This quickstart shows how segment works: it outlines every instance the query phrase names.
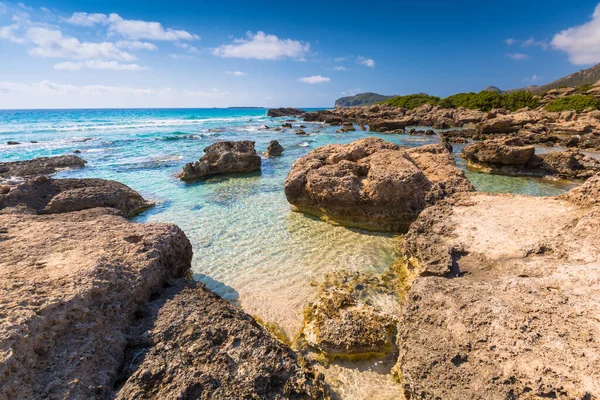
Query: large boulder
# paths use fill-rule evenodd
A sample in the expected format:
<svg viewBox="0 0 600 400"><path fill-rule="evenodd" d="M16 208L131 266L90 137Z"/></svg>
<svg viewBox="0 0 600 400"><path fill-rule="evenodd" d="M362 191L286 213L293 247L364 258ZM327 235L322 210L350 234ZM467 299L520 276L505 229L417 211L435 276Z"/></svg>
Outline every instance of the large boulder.
<svg viewBox="0 0 600 400"><path fill-rule="evenodd" d="M400 315L398 341L400 351L396 372L404 387L407 398L434 399L483 399L542 398L591 399L600 397L600 341L596 340L600 325L597 317L600 303L597 293L600 289L600 241L597 233L600 228L600 212L597 199L592 198L599 193L600 179L594 178L569 194L556 198L468 193L459 194L424 211L404 238L404 245L415 278Z"/></svg>
<svg viewBox="0 0 600 400"><path fill-rule="evenodd" d="M188 181L200 179L205 177L219 174L238 173L246 173L260 170L261 166L261 158L257 154L254 145L255 141L226 141L212 144L204 149L205 154L197 162L189 163L185 165L182 172L177 176L182 180Z"/></svg>
<svg viewBox="0 0 600 400"><path fill-rule="evenodd" d="M112 208L116 209L126 216L133 216L155 204L146 200L141 195L124 184L114 181L93 178L83 179L52 179L45 176L38 176L13 186L5 186L5 190L0 195L0 214L9 213L62 213L95 208Z"/></svg>
<svg viewBox="0 0 600 400"><path fill-rule="evenodd" d="M295 108L279 108L275 109L269 109L267 113L268 117L275 117L296 116L301 116L305 114L305 111Z"/></svg>
<svg viewBox="0 0 600 400"><path fill-rule="evenodd" d="M327 145L314 150L294 163L285 183L285 195L295 210L319 216L327 221L351 227L385 231L404 231L427 204L432 188L438 193L442 189L451 192L455 191L455 186L451 181L461 174L464 187L472 188L464 176L455 168L453 158L448 156L448 150L441 145L434 151L445 151L445 155L435 160L446 165L442 167L456 172L448 181L440 174L435 174L435 167L426 167L427 175L418 165L406 150L395 144L375 138L366 138L344 145ZM433 161L426 161L423 156L423 164ZM428 173L433 179L428 179Z"/></svg>
<svg viewBox="0 0 600 400"><path fill-rule="evenodd" d="M281 146L279 142L275 140L272 140L269 144L268 148L265 154L268 157L274 157L282 155L285 149Z"/></svg>
<svg viewBox="0 0 600 400"><path fill-rule="evenodd" d="M74 155L64 155L66 156L44 157L37 158L30 160L7 162L0 162L0 178L17 177L30 177L40 175L50 175L64 169L83 168L86 162L86 161L79 157Z"/></svg>
<svg viewBox="0 0 600 400"><path fill-rule="evenodd" d="M467 146L463 148L462 153L469 162L477 164L490 164L513 165L525 165L535 153L535 146L526 146L523 142L518 139L501 139L499 140L491 140L475 143Z"/></svg>

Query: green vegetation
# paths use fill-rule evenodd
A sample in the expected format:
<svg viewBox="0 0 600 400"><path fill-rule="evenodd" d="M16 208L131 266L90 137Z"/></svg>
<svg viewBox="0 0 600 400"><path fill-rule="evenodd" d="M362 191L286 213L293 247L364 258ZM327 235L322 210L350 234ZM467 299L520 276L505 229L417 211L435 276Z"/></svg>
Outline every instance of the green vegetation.
<svg viewBox="0 0 600 400"><path fill-rule="evenodd" d="M335 105L337 107L344 107L363 106L370 105L384 101L392 98L396 96L391 96L381 95L376 93L370 92L366 92L368 93L363 93L352 96L343 97L336 100Z"/></svg>
<svg viewBox="0 0 600 400"><path fill-rule="evenodd" d="M568 96L557 99L547 104L545 107L546 111L557 112L571 110L579 112L583 111L588 108L600 109L600 99L592 96L580 95L571 95L573 96Z"/></svg>
<svg viewBox="0 0 600 400"><path fill-rule="evenodd" d="M437 97L424 94L418 94L403 96L399 96L382 103L397 107L413 109L424 104L438 105L444 108L454 108L463 107L469 109L477 109L483 111L489 111L496 108L505 108L514 111L525 107L534 108L540 104L531 92L525 91L517 91L503 94L491 91L482 91L478 93L473 92L456 94L443 99Z"/></svg>
<svg viewBox="0 0 600 400"><path fill-rule="evenodd" d="M427 104L436 105L440 100L440 98L435 96L430 96L426 94L411 94L413 95L398 96L383 102L383 103L391 106L400 108L413 109L421 106Z"/></svg>

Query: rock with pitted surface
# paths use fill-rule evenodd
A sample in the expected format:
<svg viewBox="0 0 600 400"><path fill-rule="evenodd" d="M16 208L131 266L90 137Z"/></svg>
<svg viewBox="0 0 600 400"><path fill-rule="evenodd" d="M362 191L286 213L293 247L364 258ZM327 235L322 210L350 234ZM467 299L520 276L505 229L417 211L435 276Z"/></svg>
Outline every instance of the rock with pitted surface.
<svg viewBox="0 0 600 400"><path fill-rule="evenodd" d="M539 398L592 399L600 397L600 341L595 339L600 328L598 316L600 300L596 294L600 289L600 239L599 178L595 177L563 196L551 198L479 193L462 193L426 209L413 224L403 240L415 277L400 315L398 341L400 355L395 370L404 387L407 398L434 399L480 399Z"/></svg>
<svg viewBox="0 0 600 400"><path fill-rule="evenodd" d="M246 173L260 170L261 166L261 158L257 154L254 145L255 141L226 141L214 143L204 149L205 155L201 157L199 161L191 163L185 165L182 172L178 176L181 180L188 181L196 180L213 175L235 173Z"/></svg>
<svg viewBox="0 0 600 400"><path fill-rule="evenodd" d="M128 351L123 372L126 382L117 392L116 399L138 399L142 398L173 399L177 398L194 399L212 398L216 399L253 398L257 399L328 398L322 377L303 365L303 359L268 333L250 316L213 293L201 284L188 281L174 283L165 290L162 297L148 304L142 311L146 317L132 334L133 338L143 338L143 341L137 340Z"/></svg>
<svg viewBox="0 0 600 400"><path fill-rule="evenodd" d="M105 399L109 397L126 346L128 326L133 323L137 308L159 290L167 279L180 277L188 273L192 255L192 246L182 231L173 224L134 224L115 214L109 209L96 209L56 215L0 215L0 332L0 399L38 399L42 398Z"/></svg>
<svg viewBox="0 0 600 400"><path fill-rule="evenodd" d="M523 165L527 163L535 153L535 146L527 146L519 139L511 139L490 140L472 144L463 148L462 153L468 161L479 164Z"/></svg>
<svg viewBox="0 0 600 400"><path fill-rule="evenodd" d="M275 117L296 116L301 116L305 114L305 111L295 108L279 108L275 109L269 109L267 113L268 117Z"/></svg>
<svg viewBox="0 0 600 400"><path fill-rule="evenodd" d="M268 157L272 157L279 156L283 154L284 148L280 145L278 141L274 140L272 140L269 145L267 151L265 155Z"/></svg>
<svg viewBox="0 0 600 400"><path fill-rule="evenodd" d="M443 191L450 193L460 189L452 181L460 174L454 165L454 161L447 154L442 157L422 157L423 167L429 172L424 172L406 150L395 144L375 138L366 138L344 145L327 145L314 150L294 163L285 183L285 195L295 210L318 216L327 221L347 226L382 231L404 231L427 204L428 199L439 198ZM425 166L426 163L450 163L442 168L456 169L458 175L453 174L451 179L447 180L440 174L435 174L435 165ZM472 188L463 174L461 186ZM449 152L441 146L435 150ZM439 194L431 196L432 189Z"/></svg>
<svg viewBox="0 0 600 400"><path fill-rule="evenodd" d="M466 146L463 150L463 155L467 159L469 168L482 172L515 176L551 177L565 179L586 179L600 172L600 160L582 153L576 149L569 149L565 151L559 151L536 155L534 146L527 146L518 138L504 138L506 139L484 141Z"/></svg>
<svg viewBox="0 0 600 400"><path fill-rule="evenodd" d="M62 213L95 208L112 208L116 209L126 216L132 216L154 205L154 203L147 201L137 192L125 185L115 181L91 178L87 179L52 179L45 176L39 176L12 186L6 186L7 189L0 194L0 214L17 213L43 214Z"/></svg>
<svg viewBox="0 0 600 400"><path fill-rule="evenodd" d="M17 177L29 177L41 175L51 175L61 170L68 169L80 168L84 167L86 161L79 157L74 155L64 155L66 156L42 157L29 160L6 162L0 162L0 178Z"/></svg>

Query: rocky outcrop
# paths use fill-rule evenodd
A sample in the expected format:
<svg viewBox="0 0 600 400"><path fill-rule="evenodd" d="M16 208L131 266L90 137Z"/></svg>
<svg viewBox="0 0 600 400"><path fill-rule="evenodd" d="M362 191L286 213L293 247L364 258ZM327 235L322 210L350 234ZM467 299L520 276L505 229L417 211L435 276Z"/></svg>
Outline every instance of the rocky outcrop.
<svg viewBox="0 0 600 400"><path fill-rule="evenodd" d="M265 154L268 157L274 157L279 156L283 154L284 148L280 145L278 141L274 140L272 140L269 144L267 151Z"/></svg>
<svg viewBox="0 0 600 400"><path fill-rule="evenodd" d="M143 310L146 317L132 337L144 338L128 350L128 356L124 364L128 367L123 371L127 380L117 393L116 399L155 398L167 399L176 398L214 398L218 399L243 398L278 399L301 398L327 398L322 376L317 376L308 368L302 366L302 360L295 353L264 330L253 318L208 290L201 284L185 281L174 282L165 292L163 296L147 305Z"/></svg>
<svg viewBox="0 0 600 400"><path fill-rule="evenodd" d="M29 399L50 397L57 398L108 398L126 345L126 331L140 305L161 288L167 278L184 276L189 269L192 253L191 244L180 229L170 224L134 224L103 209L95 209L72 213L53 215L0 215L0 313L3 317L0 326L0 398Z"/></svg>
<svg viewBox="0 0 600 400"><path fill-rule="evenodd" d="M443 197L444 193L448 194L468 188L472 191L472 186L455 166L452 158L444 146L431 147L426 153L431 150L442 153L442 157L416 156L420 162L415 161L408 152L397 145L375 138L368 138L358 140L347 145L331 145L320 147L294 163L285 183L285 195L295 210L319 216L327 221L353 227L385 231L404 231L427 204L429 200ZM453 171L449 179L435 172L436 168L442 168ZM449 163L435 167L429 163Z"/></svg>
<svg viewBox="0 0 600 400"><path fill-rule="evenodd" d="M17 177L29 177L41 175L50 175L64 169L84 168L86 161L79 157L74 155L64 155L66 156L46 157L35 158L31 160L7 162L0 162L0 178Z"/></svg>
<svg viewBox="0 0 600 400"><path fill-rule="evenodd" d="M523 165L527 164L535 152L535 146L526 146L520 139L503 139L499 140L493 140L476 143L463 148L462 153L467 160L481 164L491 163L491 164L514 165Z"/></svg>
<svg viewBox="0 0 600 400"><path fill-rule="evenodd" d="M118 182L101 179L52 179L45 176L40 176L12 186L3 186L4 190L0 194L0 214L15 213L45 214L60 213L96 208L114 208L126 216L132 216L154 205L154 203L147 201L137 192L125 185Z"/></svg>
<svg viewBox="0 0 600 400"><path fill-rule="evenodd" d="M473 144L463 148L463 156L467 159L469 168L482 172L518 176L525 176L548 177L566 179L586 179L600 172L600 160L586 155L574 149L535 155L535 146L526 146L520 139L510 138L509 139L491 140Z"/></svg>
<svg viewBox="0 0 600 400"><path fill-rule="evenodd" d="M182 180L188 181L197 180L209 176L220 174L237 173L246 173L260 170L261 164L261 158L257 154L254 145L255 141L226 141L212 144L204 149L205 155L201 157L199 161L191 163L185 165L182 172L177 176Z"/></svg>
<svg viewBox="0 0 600 400"><path fill-rule="evenodd" d="M479 193L462 193L428 208L417 219L403 241L411 267L416 275L400 316L398 342L400 354L396 368L397 377L403 384L407 398L434 399L478 399L539 398L590 399L600 397L600 343L595 338L600 326L597 318L600 302L595 294L600 288L600 243L597 233L600 228L600 211L597 198L600 188L600 179L596 177L561 197L549 198Z"/></svg>
<svg viewBox="0 0 600 400"><path fill-rule="evenodd" d="M279 108L275 109L269 109L267 113L268 117L275 117L296 116L301 116L306 113L305 112L305 111L295 108Z"/></svg>

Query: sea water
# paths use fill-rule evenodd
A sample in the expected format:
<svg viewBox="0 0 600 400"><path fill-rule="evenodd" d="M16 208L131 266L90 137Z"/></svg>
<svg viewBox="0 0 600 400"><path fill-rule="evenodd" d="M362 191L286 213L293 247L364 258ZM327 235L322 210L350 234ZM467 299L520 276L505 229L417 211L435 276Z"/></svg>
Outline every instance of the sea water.
<svg viewBox="0 0 600 400"><path fill-rule="evenodd" d="M279 126L289 118L271 119L264 109L148 109L0 111L0 161L22 160L36 157L71 154L77 149L87 162L84 169L60 172L56 177L95 177L119 180L158 205L133 219L138 222L170 222L180 226L192 242L194 254L192 269L194 277L225 298L240 305L247 312L281 328L291 340L300 332L303 310L316 294L315 287L327 273L340 270L383 272L399 255L400 239L393 235L369 232L330 225L315 218L291 211L282 188L293 161L320 146L333 143L348 143L360 138L375 136L409 147L440 142L438 136L414 136L365 132L336 133L338 128L295 121L293 130L275 131L264 128ZM281 158L263 158L261 173L215 177L194 183L184 183L175 177L185 163L198 160L206 146L223 140L254 140L259 153L265 152L270 140L278 140L285 150ZM329 367L337 382L333 386L341 397L355 398L385 397L399 391L384 373L391 365L382 366L375 360L356 370L340 364ZM569 184L526 178L514 178L467 172L468 177L479 190L555 196L565 191ZM308 135L296 135L295 130L302 124ZM21 145L7 145L6 141L18 141Z"/></svg>

